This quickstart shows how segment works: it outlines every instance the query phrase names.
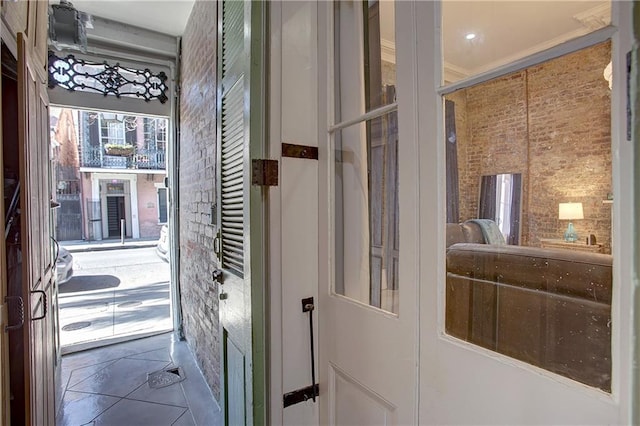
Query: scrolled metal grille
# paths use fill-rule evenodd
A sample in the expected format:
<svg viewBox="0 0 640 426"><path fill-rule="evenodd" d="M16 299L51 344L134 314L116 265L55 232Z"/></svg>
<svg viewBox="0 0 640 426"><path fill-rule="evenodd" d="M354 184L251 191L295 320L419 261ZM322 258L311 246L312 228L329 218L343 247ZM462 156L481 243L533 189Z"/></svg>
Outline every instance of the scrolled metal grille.
<svg viewBox="0 0 640 426"><path fill-rule="evenodd" d="M49 51L48 63L49 77L49 88L60 87L72 91L79 91L100 93L105 96L112 95L119 98L122 96L140 98L148 102L155 99L164 104L168 99L166 92L168 91L167 76L164 72L153 73L148 69L141 70L123 67L118 63L113 64L94 62L78 58L71 54L64 57L59 57L54 52Z"/></svg>

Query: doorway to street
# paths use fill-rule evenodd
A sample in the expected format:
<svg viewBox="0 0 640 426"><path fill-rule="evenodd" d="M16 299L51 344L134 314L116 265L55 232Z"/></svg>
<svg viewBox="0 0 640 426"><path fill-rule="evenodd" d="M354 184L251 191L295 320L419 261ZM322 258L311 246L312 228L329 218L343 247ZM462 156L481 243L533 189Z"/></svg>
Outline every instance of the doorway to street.
<svg viewBox="0 0 640 426"><path fill-rule="evenodd" d="M109 238L116 237L126 233L125 210L125 200L124 196L107 196L107 207L108 229L108 234Z"/></svg>
<svg viewBox="0 0 640 426"><path fill-rule="evenodd" d="M57 266L58 278L58 299L60 342L63 354L139 337L172 330L171 266L168 245L168 201L165 183L167 172L167 133L169 122L167 118L96 110L83 110L70 107L50 107L52 182L60 208L54 210L53 220L59 251Z"/></svg>

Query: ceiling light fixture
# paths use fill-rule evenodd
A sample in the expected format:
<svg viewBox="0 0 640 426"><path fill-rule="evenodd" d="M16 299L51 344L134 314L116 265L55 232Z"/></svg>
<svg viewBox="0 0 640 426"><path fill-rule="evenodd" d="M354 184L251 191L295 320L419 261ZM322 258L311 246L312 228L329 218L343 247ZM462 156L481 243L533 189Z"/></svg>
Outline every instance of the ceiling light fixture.
<svg viewBox="0 0 640 426"><path fill-rule="evenodd" d="M76 10L70 1L66 0L60 0L60 4L52 4L49 8L49 38L52 44L57 50L72 49L86 53L87 43L86 28L92 28L92 19L90 15Z"/></svg>
<svg viewBox="0 0 640 426"><path fill-rule="evenodd" d="M474 33L469 33L465 35L465 37L467 40L471 40L475 38L476 38L476 34Z"/></svg>

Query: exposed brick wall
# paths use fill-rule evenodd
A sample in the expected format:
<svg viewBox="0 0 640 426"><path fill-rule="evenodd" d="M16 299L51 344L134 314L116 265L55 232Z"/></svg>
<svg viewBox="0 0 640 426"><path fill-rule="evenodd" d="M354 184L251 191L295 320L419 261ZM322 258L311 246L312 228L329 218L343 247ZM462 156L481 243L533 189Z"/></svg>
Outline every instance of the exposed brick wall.
<svg viewBox="0 0 640 426"><path fill-rule="evenodd" d="M563 202L583 202L585 220L573 221L580 237L585 237L592 233L609 248L611 240L611 205L601 203L612 190L611 175L610 92L602 73L610 59L610 43L607 42L446 96L456 103L456 120L458 148L461 220L476 217L478 205L480 175L510 173L523 173L522 232L521 244L537 245L540 238L560 238L568 222L558 220L558 203Z"/></svg>
<svg viewBox="0 0 640 426"><path fill-rule="evenodd" d="M218 334L218 305L217 290L212 283L211 274L214 268L213 229L210 223L211 204L215 199L216 117L216 1L196 1L186 27L182 42L181 91L180 105L181 125L179 174L180 272L180 286L184 333L216 398L220 397L220 339Z"/></svg>
<svg viewBox="0 0 640 426"><path fill-rule="evenodd" d="M529 127L531 182L529 193L530 213L537 221L530 221L529 238L533 243L539 238L557 237L567 227L567 221L558 221L558 202L583 202L585 220L573 221L578 234L583 237L592 232L602 242L609 246L611 241L611 205L602 203L608 193L612 193L610 91L602 73L611 57L609 42L530 69L529 74L529 99L530 121Z"/></svg>

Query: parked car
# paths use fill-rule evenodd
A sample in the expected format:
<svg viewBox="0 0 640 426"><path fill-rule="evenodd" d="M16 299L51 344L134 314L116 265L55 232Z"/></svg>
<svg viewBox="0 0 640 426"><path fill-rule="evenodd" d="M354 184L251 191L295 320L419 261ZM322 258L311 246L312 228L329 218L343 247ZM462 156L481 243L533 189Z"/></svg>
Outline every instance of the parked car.
<svg viewBox="0 0 640 426"><path fill-rule="evenodd" d="M167 225L163 225L161 229L160 237L156 247L156 251L159 257L166 262L169 262L169 242L168 229Z"/></svg>
<svg viewBox="0 0 640 426"><path fill-rule="evenodd" d="M57 281L58 285L65 283L71 279L73 275L73 257L69 251L62 247L60 247L56 263L56 267Z"/></svg>

